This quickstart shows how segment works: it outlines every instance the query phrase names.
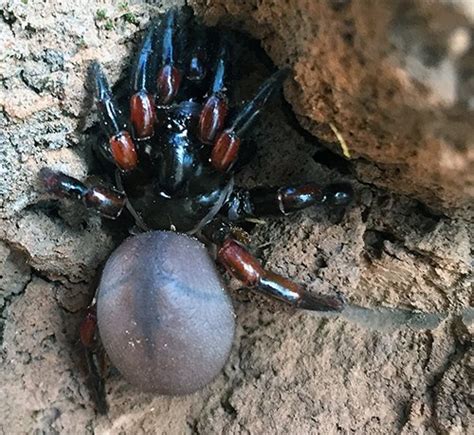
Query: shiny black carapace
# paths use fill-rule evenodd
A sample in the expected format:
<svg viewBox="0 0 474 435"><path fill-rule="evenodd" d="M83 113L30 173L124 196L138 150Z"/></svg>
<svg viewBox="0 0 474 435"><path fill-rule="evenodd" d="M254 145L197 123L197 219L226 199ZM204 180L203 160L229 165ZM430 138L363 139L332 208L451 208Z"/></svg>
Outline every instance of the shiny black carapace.
<svg viewBox="0 0 474 435"><path fill-rule="evenodd" d="M344 183L321 186L313 182L295 186L247 188L235 185L233 176L239 160L241 143L267 101L291 73L289 67L277 71L262 84L253 99L238 107L230 107L227 92L229 85L228 62L229 48L224 37L216 43L216 30L204 27L187 11L173 9L150 25L138 53L132 76L127 121L113 95L99 62L91 64L96 103L107 138L100 151L115 167L115 187L87 185L75 178L49 168L41 169L40 177L47 190L58 196L78 199L107 218L116 219L125 209L133 218L139 235L129 239L119 247L106 264L97 296L89 308L80 330L81 341L86 351L91 376L95 381L101 411L106 407L100 398L102 386L94 353L98 342L97 325L105 349L113 362L130 382L141 388L165 394L185 394L200 388L217 375L225 362L232 342L234 321L230 302L218 292L222 290L213 265L192 235L217 246L217 260L245 286L301 309L329 311L342 311L345 302L340 295L316 295L289 279L265 269L245 247L236 228L243 220L271 214L285 214L314 205L346 206L354 196L351 185Z"/></svg>

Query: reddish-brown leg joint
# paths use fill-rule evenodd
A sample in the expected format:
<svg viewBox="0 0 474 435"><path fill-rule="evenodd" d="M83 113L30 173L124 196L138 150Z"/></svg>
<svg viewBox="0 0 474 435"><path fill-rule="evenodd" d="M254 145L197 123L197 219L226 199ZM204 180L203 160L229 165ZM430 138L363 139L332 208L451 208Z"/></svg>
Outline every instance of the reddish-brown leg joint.
<svg viewBox="0 0 474 435"><path fill-rule="evenodd" d="M224 242L218 252L218 259L234 277L241 281L246 286L256 291L278 299L297 308L321 311L342 311L345 305L344 300L339 296L314 295L305 290L302 285L296 283L287 278L270 271L264 269L257 260L244 246L229 237Z"/></svg>
<svg viewBox="0 0 474 435"><path fill-rule="evenodd" d="M157 100L159 104L165 105L171 102L174 98L178 92L181 81L181 74L179 70L175 67L171 65L165 65L160 71L158 75L157 82Z"/></svg>
<svg viewBox="0 0 474 435"><path fill-rule="evenodd" d="M87 308L86 315L80 325L80 339L82 344L87 365L88 375L88 380L99 414L106 414L108 409L105 397L105 390L101 367L101 351L97 347L96 339L97 321L95 304Z"/></svg>
<svg viewBox="0 0 474 435"><path fill-rule="evenodd" d="M39 175L41 180L48 191L59 197L66 197L82 201L86 207L94 209L105 217L113 219L117 218L121 213L126 204L126 196L124 193L112 188L99 185L88 187L80 181L63 173L54 171L48 168L42 168Z"/></svg>
<svg viewBox="0 0 474 435"><path fill-rule="evenodd" d="M95 343L95 335L97 326L97 322L96 311L95 305L94 305L87 308L86 314L80 325L80 339L83 346L87 348L92 348Z"/></svg>
<svg viewBox="0 0 474 435"><path fill-rule="evenodd" d="M263 269L256 259L240 244L234 240L228 238L218 252L218 257L221 262L231 274L245 285L249 287L253 287L257 285L264 271Z"/></svg>
<svg viewBox="0 0 474 435"><path fill-rule="evenodd" d="M199 122L199 134L200 140L204 143L209 144L213 143L218 133L220 133L223 128L226 117L228 112L228 108L226 100L216 95L212 95L205 103L201 112Z"/></svg>
<svg viewBox="0 0 474 435"><path fill-rule="evenodd" d="M218 137L214 144L211 155L211 164L218 170L224 172L230 168L237 158L240 145L240 139L232 130L224 130Z"/></svg>
<svg viewBox="0 0 474 435"><path fill-rule="evenodd" d="M102 186L92 186L86 193L83 198L83 201L86 207L95 209L106 218L115 219L120 215L126 204L126 195L114 189L113 189Z"/></svg>
<svg viewBox="0 0 474 435"><path fill-rule="evenodd" d="M121 170L125 171L129 171L135 168L138 164L138 160L136 148L130 135L127 131L123 131L111 137L109 141L111 148L111 152L113 157L116 164Z"/></svg>
<svg viewBox="0 0 474 435"><path fill-rule="evenodd" d="M130 117L134 130L135 138L142 139L150 138L154 133L154 124L156 116L153 97L144 91L139 91L131 97L130 104Z"/></svg>
<svg viewBox="0 0 474 435"><path fill-rule="evenodd" d="M293 211L305 208L318 203L322 203L323 199L323 195L322 188L314 183L308 183L294 187L284 187L279 189L277 194L280 210L283 214Z"/></svg>

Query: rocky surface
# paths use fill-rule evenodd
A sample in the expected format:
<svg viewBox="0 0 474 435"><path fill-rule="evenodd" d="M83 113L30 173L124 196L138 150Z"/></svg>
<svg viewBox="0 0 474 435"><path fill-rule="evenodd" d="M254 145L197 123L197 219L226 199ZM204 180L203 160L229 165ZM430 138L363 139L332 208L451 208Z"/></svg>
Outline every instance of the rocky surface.
<svg viewBox="0 0 474 435"><path fill-rule="evenodd" d="M107 379L108 416L96 414L85 380L84 365L78 341L78 324L92 294L98 268L124 235L124 230L68 202L56 202L42 192L35 175L46 164L84 179L95 167L89 145L98 139L97 117L84 82L89 61L100 59L114 83L127 76L131 55L149 19L176 1L135 5L90 0L78 3L22 1L4 1L0 13L0 297L1 310L0 427L4 433L350 433L473 433L471 411L469 407L472 313L467 310L472 298L471 267L472 216L469 209L472 178L472 52L469 2L405 2L394 8L389 2L309 1L216 1L192 3L207 22L238 28L257 38L276 65L292 64L294 73L285 85L285 99L276 100L264 113L250 137L259 145L256 158L238 177L246 185L287 183L315 179L323 183L343 179L354 183L358 200L343 214L315 208L286 218L268 218L253 228L251 247L268 267L306 283L311 291L343 290L352 306L340 317L325 317L294 311L240 289L238 283L228 280L237 315L237 332L231 357L221 377L201 392L185 398L162 398L135 391L113 369ZM240 59L235 81L236 101L249 97L269 71L271 63L257 44L242 37L234 55ZM342 159L343 149L330 124L346 142L351 159Z"/></svg>
<svg viewBox="0 0 474 435"><path fill-rule="evenodd" d="M473 148L473 106L474 102L472 24L474 5L469 0L448 2L407 0L394 3L389 0L373 1L330 0L326 1L299 0L287 1L264 0L196 1L209 23L225 23L248 32L258 39L277 65L292 64L295 73L294 80L285 93L301 124L314 135L326 141L331 150L341 154L341 146L330 125L335 127L346 141L358 179L410 195L440 209L472 213L474 161Z"/></svg>

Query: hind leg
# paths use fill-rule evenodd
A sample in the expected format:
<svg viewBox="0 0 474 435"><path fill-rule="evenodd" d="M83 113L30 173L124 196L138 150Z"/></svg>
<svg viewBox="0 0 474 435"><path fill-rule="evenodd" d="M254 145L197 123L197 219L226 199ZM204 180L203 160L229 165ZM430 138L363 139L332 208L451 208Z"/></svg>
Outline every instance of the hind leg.
<svg viewBox="0 0 474 435"><path fill-rule="evenodd" d="M333 206L343 207L348 205L353 199L354 193L351 185L347 183L339 183L322 186L315 183L306 183L301 185L280 187L272 187L262 186L250 189L236 187L228 200L223 211L231 221L238 221L248 218L282 214L285 215L289 213L316 205Z"/></svg>
<svg viewBox="0 0 474 435"><path fill-rule="evenodd" d="M221 220L215 220L202 229L206 237L218 246L217 259L227 270L233 276L254 292L272 297L296 308L317 311L327 311L340 312L345 308L345 301L339 294L333 295L319 295L310 293L301 285L283 276L264 268L245 246L234 238L231 226Z"/></svg>

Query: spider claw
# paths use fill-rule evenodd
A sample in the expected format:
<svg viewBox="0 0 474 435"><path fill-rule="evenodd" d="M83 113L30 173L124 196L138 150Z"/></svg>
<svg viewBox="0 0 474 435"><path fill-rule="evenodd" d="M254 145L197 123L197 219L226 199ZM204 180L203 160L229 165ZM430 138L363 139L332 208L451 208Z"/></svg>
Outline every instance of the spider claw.
<svg viewBox="0 0 474 435"><path fill-rule="evenodd" d="M259 113L272 94L279 88L280 88L285 80L289 75L292 68L286 67L277 71L271 76L261 85L253 99L247 102L240 111L236 117L231 127L232 130L240 137L250 126L252 122Z"/></svg>
<svg viewBox="0 0 474 435"><path fill-rule="evenodd" d="M139 52L136 61L132 76L131 85L132 91L136 92L144 89L149 90L152 83L152 74L155 73L156 63L156 57L153 55L155 50L157 27L157 23L152 23L144 38Z"/></svg>

